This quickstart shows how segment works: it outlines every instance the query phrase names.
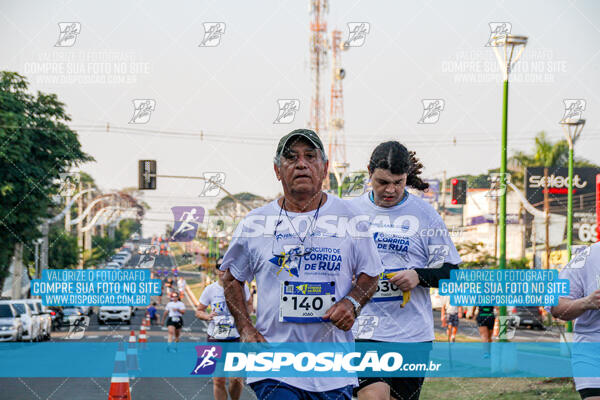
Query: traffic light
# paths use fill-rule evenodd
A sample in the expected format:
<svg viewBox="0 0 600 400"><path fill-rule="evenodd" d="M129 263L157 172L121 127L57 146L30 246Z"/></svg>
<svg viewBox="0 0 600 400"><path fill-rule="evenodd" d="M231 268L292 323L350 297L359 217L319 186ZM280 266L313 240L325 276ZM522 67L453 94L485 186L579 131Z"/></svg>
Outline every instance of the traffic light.
<svg viewBox="0 0 600 400"><path fill-rule="evenodd" d="M156 190L156 160L139 160L138 165L138 186L139 190Z"/></svg>
<svg viewBox="0 0 600 400"><path fill-rule="evenodd" d="M452 194L451 203L454 205L462 205L466 204L467 183L466 180L458 179L452 179L451 184L452 182Z"/></svg>

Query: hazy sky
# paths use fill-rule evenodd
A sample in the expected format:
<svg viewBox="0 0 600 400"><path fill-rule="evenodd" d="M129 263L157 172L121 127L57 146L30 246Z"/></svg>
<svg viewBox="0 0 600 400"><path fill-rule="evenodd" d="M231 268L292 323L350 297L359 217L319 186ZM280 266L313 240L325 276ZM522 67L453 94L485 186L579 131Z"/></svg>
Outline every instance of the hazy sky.
<svg viewBox="0 0 600 400"><path fill-rule="evenodd" d="M137 159L157 159L159 174L200 175L204 172L225 172L227 188L233 192L248 191L271 197L281 189L273 174L272 159L277 141L285 132L307 125L312 88L308 48L310 15L308 0L280 1L146 1L60 2L54 1L0 2L0 68L26 74L33 90L56 93L66 105L84 148L97 161L83 166L105 190L137 185ZM350 22L367 22L371 27L363 46L350 48L342 57L346 75L344 86L348 162L352 169L363 169L375 144L392 138L404 142L423 160L428 177L439 177L444 169L450 175L481 172L499 165L502 90L501 77L492 49L485 46L490 34L489 22L510 22L513 34L528 35L529 42L511 77L509 117L509 151L530 149L536 132L546 130L552 139L563 137L559 122L564 110L563 99L585 98L587 124L575 152L599 164L600 122L594 116L600 104L600 3L596 1L346 1L336 0L329 3L328 30L341 29L346 38ZM152 207L144 233L161 231L170 218L171 206L194 205L213 207L214 200L198 197L203 185L199 182L159 179L159 189L144 196ZM444 99L444 108L436 124L419 124L423 99ZM277 99L299 99L300 108L291 124L273 124L278 112ZM155 99L156 106L147 124L129 124L134 112L133 99ZM217 47L201 47L205 22L224 22L225 30ZM71 47L56 47L61 22L79 22L81 31ZM328 104L331 70L326 68L323 94ZM154 132L182 132L192 136L158 134ZM126 132L118 128L140 130Z"/></svg>

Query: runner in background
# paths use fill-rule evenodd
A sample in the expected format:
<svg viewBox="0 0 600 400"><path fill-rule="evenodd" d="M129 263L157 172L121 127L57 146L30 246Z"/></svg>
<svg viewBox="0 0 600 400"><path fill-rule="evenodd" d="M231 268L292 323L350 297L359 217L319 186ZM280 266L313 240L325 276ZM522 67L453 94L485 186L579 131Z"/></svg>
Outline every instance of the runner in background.
<svg viewBox="0 0 600 400"><path fill-rule="evenodd" d="M600 364L600 354L586 354L584 348L576 346L577 343L588 342L600 342L600 241L573 255L572 260L559 272L559 279L568 279L570 292L568 296L560 297L558 305L549 308L554 317L566 321L575 320L574 327L574 343L571 356L574 370L587 370L591 364L597 369ZM574 376L576 389L584 400L600 400L600 376L595 375L591 377Z"/></svg>
<svg viewBox="0 0 600 400"><path fill-rule="evenodd" d="M441 310L441 320L446 322L447 330L448 342L455 342L458 328L459 324L459 315L461 311L460 307L450 305L450 296L446 296L445 300Z"/></svg>
<svg viewBox="0 0 600 400"><path fill-rule="evenodd" d="M239 334L235 326L234 318L227 308L223 286L223 277L225 273L218 269L222 263L222 259L216 263L218 280L205 288L201 294L196 312L196 317L209 322L207 328L207 342L239 342ZM228 389L226 385L227 378L223 377L213 377L213 391L215 400L227 400L228 394L232 400L239 400L243 386L243 378L237 377L230 377ZM250 314L251 306L251 297L247 285L244 285L244 293L248 308ZM208 307L210 307L210 313L206 312Z"/></svg>
<svg viewBox="0 0 600 400"><path fill-rule="evenodd" d="M179 300L179 296L177 292L172 292L170 295L170 300L166 305L161 321L161 326L167 319L168 335L168 351L177 351L177 347L171 347L172 341L179 342L181 329L183 326L183 315L185 312L185 304Z"/></svg>
<svg viewBox="0 0 600 400"><path fill-rule="evenodd" d="M494 307L492 306L478 306L476 312L475 310L476 319L481 339L484 344L484 358L489 358L492 339L493 329L495 320Z"/></svg>
<svg viewBox="0 0 600 400"><path fill-rule="evenodd" d="M179 292L181 297L182 295L183 297L185 288L186 283L184 278L181 275L177 280L177 289Z"/></svg>
<svg viewBox="0 0 600 400"><path fill-rule="evenodd" d="M432 306L429 292L431 287L437 288L440 279L449 279L451 269L456 269L461 260L441 217L431 205L419 197L408 193L406 186L425 191L429 185L419 177L423 166L413 153L397 141L383 142L374 149L369 162L368 169L372 190L359 197L347 201L357 208L359 216L368 215L370 222L369 230L376 245L385 271L380 275L377 291L358 318L353 328L357 341L421 343L420 348L414 356L418 363L428 363L431 343L435 339ZM354 391L359 400L384 399L415 400L419 398L424 377L380 377L359 378L359 387ZM404 295L410 291L410 297Z"/></svg>
<svg viewBox="0 0 600 400"><path fill-rule="evenodd" d="M147 309L146 315L149 317L151 325L156 325L157 323L157 311L156 307L157 303L155 302L153 302Z"/></svg>

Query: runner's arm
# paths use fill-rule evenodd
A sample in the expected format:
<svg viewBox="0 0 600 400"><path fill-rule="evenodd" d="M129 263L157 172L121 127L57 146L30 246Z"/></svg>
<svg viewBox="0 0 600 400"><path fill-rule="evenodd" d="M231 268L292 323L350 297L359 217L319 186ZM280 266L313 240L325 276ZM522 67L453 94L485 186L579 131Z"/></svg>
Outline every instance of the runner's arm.
<svg viewBox="0 0 600 400"><path fill-rule="evenodd" d="M582 315L585 311L592 310L600 310L600 288L588 296L577 299L572 299L565 297L559 297L559 305L551 307L551 312L554 317L562 320L569 321L577 318Z"/></svg>
<svg viewBox="0 0 600 400"><path fill-rule="evenodd" d="M212 319L215 314L211 312L210 314L206 312L206 310L208 306L201 303L199 303L195 314L197 318L207 321L213 320Z"/></svg>
<svg viewBox="0 0 600 400"><path fill-rule="evenodd" d="M243 342L267 342L264 338L256 329L252 324L252 322L248 312L247 305L244 294L244 283L237 280L231 273L229 269L227 269L223 278L224 290L227 306L234 318L237 329Z"/></svg>

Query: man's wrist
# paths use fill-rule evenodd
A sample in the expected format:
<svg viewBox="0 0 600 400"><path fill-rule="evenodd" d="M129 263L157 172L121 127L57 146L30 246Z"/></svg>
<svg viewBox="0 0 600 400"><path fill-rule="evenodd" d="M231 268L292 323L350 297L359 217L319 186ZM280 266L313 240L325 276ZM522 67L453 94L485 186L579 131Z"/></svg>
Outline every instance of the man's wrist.
<svg viewBox="0 0 600 400"><path fill-rule="evenodd" d="M356 319L360 313L362 307L360 303L355 299L349 295L348 295L343 298L347 300L352 304L350 305L352 305L355 317Z"/></svg>

